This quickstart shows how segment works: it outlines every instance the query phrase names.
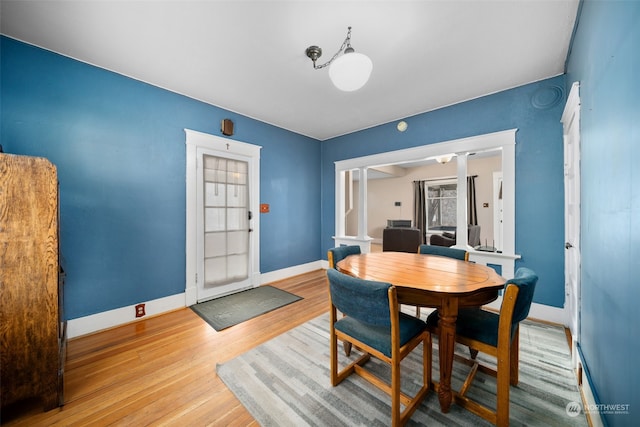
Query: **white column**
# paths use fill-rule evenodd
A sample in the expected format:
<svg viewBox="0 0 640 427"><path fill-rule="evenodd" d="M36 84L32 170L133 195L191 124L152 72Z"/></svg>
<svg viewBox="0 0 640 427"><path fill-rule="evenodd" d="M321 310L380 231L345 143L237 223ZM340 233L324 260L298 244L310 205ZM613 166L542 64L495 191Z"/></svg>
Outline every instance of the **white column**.
<svg viewBox="0 0 640 427"><path fill-rule="evenodd" d="M358 236L345 236L346 225L345 224L345 193L346 177L344 171L336 171L336 234L333 238L336 246L345 245L360 245L362 253L369 253L371 250L371 240L373 239L368 236L367 227L368 220L367 215L368 206L367 205L367 173L368 169L365 167L358 168L359 182L358 190L359 188L358 199L359 203L358 212Z"/></svg>
<svg viewBox="0 0 640 427"><path fill-rule="evenodd" d="M508 254L515 254L515 144L512 144L503 146L502 159L503 183L502 193L503 197L503 245L502 252Z"/></svg>
<svg viewBox="0 0 640 427"><path fill-rule="evenodd" d="M358 238L365 241L368 237L367 224L367 217L368 207L367 203L368 183L367 173L369 168L363 167L359 169L359 201L358 224Z"/></svg>
<svg viewBox="0 0 640 427"><path fill-rule="evenodd" d="M454 247L468 250L468 233L467 204L467 152L462 152L460 153L456 153L457 171L457 210L456 243Z"/></svg>
<svg viewBox="0 0 640 427"><path fill-rule="evenodd" d="M344 171L336 170L335 177L335 236L344 236L346 228L345 223L346 218L345 211L345 198L346 172Z"/></svg>

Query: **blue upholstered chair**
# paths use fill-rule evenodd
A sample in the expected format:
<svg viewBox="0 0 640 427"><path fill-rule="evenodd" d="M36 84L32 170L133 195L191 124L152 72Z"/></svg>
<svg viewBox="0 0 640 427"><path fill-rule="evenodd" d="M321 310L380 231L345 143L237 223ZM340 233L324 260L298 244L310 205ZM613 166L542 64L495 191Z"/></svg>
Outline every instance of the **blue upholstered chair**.
<svg viewBox="0 0 640 427"><path fill-rule="evenodd" d="M466 359L456 355L456 359L472 367L460 391L455 393L455 402L461 406L499 426L507 426L509 422L509 397L510 385L518 385L519 347L519 323L528 316L538 277L533 271L527 268L519 268L514 277L506 282L501 308L499 314L479 309L460 309L456 325L456 341L469 347L471 351L471 359ZM497 377L497 407L494 411L468 398L465 394L478 370ZM478 364L475 358L478 351L494 356L498 360L496 370ZM438 334L438 311L436 310L427 319L428 328L433 334Z"/></svg>
<svg viewBox="0 0 640 427"><path fill-rule="evenodd" d="M391 414L392 426L404 425L425 397L430 387L431 357L431 346L430 335L427 331L425 322L412 316L400 312L395 287L387 283L364 280L346 275L334 269L328 269L327 273L329 281L330 309L330 361L332 386L336 386L352 373L358 374L391 396ZM421 342L423 346L423 375L421 389L412 397L400 392L400 362ZM338 364L338 340L353 343L364 354L339 371ZM371 355L391 365L391 379L390 384L364 368ZM337 310L346 315L338 319ZM403 411L400 403L404 405Z"/></svg>
<svg viewBox="0 0 640 427"><path fill-rule="evenodd" d="M418 254L427 254L443 256L457 259L461 260L468 261L469 254L466 250L453 248L449 247L421 244L418 249Z"/></svg>
<svg viewBox="0 0 640 427"><path fill-rule="evenodd" d="M361 254L361 249L359 245L344 245L338 247L332 248L328 250L328 256L329 268L336 269L336 264L343 259L350 255L357 254Z"/></svg>
<svg viewBox="0 0 640 427"><path fill-rule="evenodd" d="M350 255L356 255L361 254L361 249L359 245L343 245L329 249L327 254L329 266L330 269L337 269L337 263L343 259ZM343 345L346 356L350 356L352 348L352 344L348 342L344 342Z"/></svg>

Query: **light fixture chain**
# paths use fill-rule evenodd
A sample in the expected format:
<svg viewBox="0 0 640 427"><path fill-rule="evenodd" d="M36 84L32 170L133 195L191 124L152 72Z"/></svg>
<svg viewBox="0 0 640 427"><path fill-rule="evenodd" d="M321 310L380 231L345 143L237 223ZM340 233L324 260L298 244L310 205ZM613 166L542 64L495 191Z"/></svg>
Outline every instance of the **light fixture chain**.
<svg viewBox="0 0 640 427"><path fill-rule="evenodd" d="M316 65L315 60L313 65L315 69L320 69L324 68L328 66L348 47L350 47L351 27L348 27L348 32L346 37L339 50L333 56L330 60L325 63L320 65Z"/></svg>

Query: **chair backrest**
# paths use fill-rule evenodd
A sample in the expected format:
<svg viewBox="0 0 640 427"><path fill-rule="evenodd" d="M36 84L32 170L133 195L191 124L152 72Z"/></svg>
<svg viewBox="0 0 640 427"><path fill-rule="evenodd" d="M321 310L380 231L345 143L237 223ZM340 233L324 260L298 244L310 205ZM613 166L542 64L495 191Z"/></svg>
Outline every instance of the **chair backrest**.
<svg viewBox="0 0 640 427"><path fill-rule="evenodd" d="M514 307L511 323L514 324L518 323L523 320L528 316L538 278L538 277L534 271L528 268L520 267L516 272L514 277L505 283L505 289L509 284L516 285L519 289Z"/></svg>
<svg viewBox="0 0 640 427"><path fill-rule="evenodd" d="M420 243L422 242L422 238L420 230L416 228L405 228L400 227L396 228L384 228L383 233L382 250L386 252L387 251L404 252L415 253Z"/></svg>
<svg viewBox="0 0 640 427"><path fill-rule="evenodd" d="M391 326L391 317L389 301L389 290L392 286L391 284L382 282L364 280L344 274L334 269L329 269L327 272L330 288L330 296L331 302L341 313L365 323L377 326Z"/></svg>
<svg viewBox="0 0 640 427"><path fill-rule="evenodd" d="M350 255L357 254L361 254L361 249L359 245L345 245L329 249L327 256L328 256L329 268L337 269L337 263L343 259Z"/></svg>
<svg viewBox="0 0 640 427"><path fill-rule="evenodd" d="M423 244L419 246L418 251L419 254L427 254L443 256L457 259L461 260L468 261L468 252L462 249L458 249L449 247L433 245L427 245Z"/></svg>

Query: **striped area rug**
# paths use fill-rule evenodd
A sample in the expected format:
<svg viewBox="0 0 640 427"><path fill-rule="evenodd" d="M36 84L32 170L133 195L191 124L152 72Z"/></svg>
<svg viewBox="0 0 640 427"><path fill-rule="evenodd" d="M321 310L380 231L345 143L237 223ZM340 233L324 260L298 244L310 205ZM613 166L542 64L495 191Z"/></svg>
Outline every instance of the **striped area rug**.
<svg viewBox="0 0 640 427"><path fill-rule="evenodd" d="M329 356L329 316L325 314L283 334L230 361L217 366L218 375L262 426L390 426L390 397L356 375L351 375L335 388L330 385ZM572 402L581 402L576 379L570 367L570 355L563 328L525 321L521 323L520 340L520 381L510 392L510 425L515 426L588 426L584 413L569 415L566 408ZM454 426L482 426L490 424L453 403L449 413L441 414L436 394L431 391L406 425ZM412 394L418 387L421 376L421 346L402 362L403 390ZM479 372L467 395L495 409L495 379ZM469 368L455 361L452 383L453 389L459 389ZM382 362L372 359L366 366L374 369L382 376L388 378L391 371ZM433 347L433 378L439 379L437 338ZM491 364L491 358L481 353L477 357L486 364ZM340 363L347 365L348 359L340 350ZM460 346L455 351L468 356L468 350ZM357 357L357 351L353 350L351 358Z"/></svg>

